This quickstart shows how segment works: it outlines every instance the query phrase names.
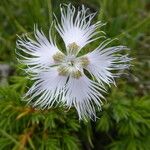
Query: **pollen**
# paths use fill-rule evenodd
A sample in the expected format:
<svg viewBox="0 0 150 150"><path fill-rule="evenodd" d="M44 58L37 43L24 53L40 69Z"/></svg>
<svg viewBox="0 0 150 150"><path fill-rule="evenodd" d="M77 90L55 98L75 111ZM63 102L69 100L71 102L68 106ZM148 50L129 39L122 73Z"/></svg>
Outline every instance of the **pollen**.
<svg viewBox="0 0 150 150"><path fill-rule="evenodd" d="M70 54L74 54L74 55L78 54L80 47L74 42L68 45L68 53Z"/></svg>
<svg viewBox="0 0 150 150"><path fill-rule="evenodd" d="M56 63L62 62L64 60L65 56L63 53L59 52L58 52L54 54L53 57L53 58Z"/></svg>
<svg viewBox="0 0 150 150"><path fill-rule="evenodd" d="M58 69L59 75L63 76L67 76L69 73L68 69L64 66L60 66Z"/></svg>
<svg viewBox="0 0 150 150"><path fill-rule="evenodd" d="M89 65L90 61L89 61L88 57L81 57L80 60L80 65L85 68L86 67Z"/></svg>
<svg viewBox="0 0 150 150"><path fill-rule="evenodd" d="M77 70L76 71L72 71L71 73L71 77L78 79L81 77L82 77L82 75L81 71Z"/></svg>

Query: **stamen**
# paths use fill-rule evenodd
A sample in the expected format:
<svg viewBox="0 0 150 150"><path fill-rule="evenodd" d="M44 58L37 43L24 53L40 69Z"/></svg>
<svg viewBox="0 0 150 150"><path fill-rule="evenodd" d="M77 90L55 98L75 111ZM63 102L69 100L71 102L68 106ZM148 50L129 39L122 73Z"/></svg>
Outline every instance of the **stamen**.
<svg viewBox="0 0 150 150"><path fill-rule="evenodd" d="M59 75L63 76L67 76L69 74L69 70L64 66L60 66L58 69Z"/></svg>
<svg viewBox="0 0 150 150"><path fill-rule="evenodd" d="M53 58L56 63L61 62L64 60L65 56L62 52L57 52L57 53L53 55Z"/></svg>
<svg viewBox="0 0 150 150"><path fill-rule="evenodd" d="M81 57L80 59L80 63L83 68L87 67L89 65L90 61L89 61L88 57Z"/></svg>
<svg viewBox="0 0 150 150"><path fill-rule="evenodd" d="M68 54L75 55L77 55L80 49L80 47L74 42L70 44L69 44L67 48Z"/></svg>
<svg viewBox="0 0 150 150"><path fill-rule="evenodd" d="M77 70L78 71L72 71L71 73L71 77L78 79L81 77L82 77L82 75L81 71Z"/></svg>
<svg viewBox="0 0 150 150"><path fill-rule="evenodd" d="M73 67L67 68L69 67L64 66L60 66L58 69L59 75L62 76L69 76L69 75L74 78L79 79L81 76L82 78L82 74L81 71L78 70Z"/></svg>

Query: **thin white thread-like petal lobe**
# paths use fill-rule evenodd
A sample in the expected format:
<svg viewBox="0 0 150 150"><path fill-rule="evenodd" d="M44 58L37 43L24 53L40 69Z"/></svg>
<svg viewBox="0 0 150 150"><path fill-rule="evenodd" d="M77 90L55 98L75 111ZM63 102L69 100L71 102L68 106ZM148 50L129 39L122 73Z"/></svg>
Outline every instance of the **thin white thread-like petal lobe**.
<svg viewBox="0 0 150 150"><path fill-rule="evenodd" d="M33 103L33 106L37 106L41 108L44 108L53 106L53 104L61 102L62 99L64 99L65 91L65 86L67 79L67 77L65 76L60 76L58 70L54 68L49 68L51 69L46 71L35 75L33 79L36 81L26 94L25 96L30 98L27 99L28 101Z"/></svg>
<svg viewBox="0 0 150 150"><path fill-rule="evenodd" d="M96 32L97 29L104 25L101 21L100 21L94 24L91 24L91 22L93 18L95 15L95 13L92 13L88 14L88 8L86 9L82 4L82 7L80 11L76 11L75 7L70 4L66 6L66 8L67 9L63 8L64 6L61 7L61 23L60 25L57 20L57 23L56 28L63 40L64 40L66 47L70 44L72 43L76 43L80 48L84 47L85 45L95 40L94 39L90 39L92 38L100 32ZM96 37L95 39L97 39Z"/></svg>
<svg viewBox="0 0 150 150"><path fill-rule="evenodd" d="M96 118L95 106L99 107L97 108L101 108L102 101L101 103L100 97L103 98L103 97L101 94L102 89L101 88L98 84L92 81L85 76L84 76L77 79L70 77L67 83L66 87L67 91L66 96L66 102L67 106L72 107L70 106L75 106L76 110L77 109L79 117L79 119L85 119L89 117L93 119Z"/></svg>
<svg viewBox="0 0 150 150"><path fill-rule="evenodd" d="M112 82L113 83L115 84L114 77L118 77L117 76L122 73L119 73L118 71L126 69L128 69L130 65L129 64L129 63L131 59L127 57L129 56L128 55L124 55L118 54L116 53L119 52L123 50L128 50L128 48L124 46L117 46L113 47L105 48L101 45L101 46L97 48L93 51L87 54L86 56L89 60L90 63L89 63L85 69L86 69L96 78L98 82L103 84L103 82L108 84L109 86ZM116 72L113 72L114 71Z"/></svg>
<svg viewBox="0 0 150 150"><path fill-rule="evenodd" d="M28 68L27 70L31 72L36 72L41 68L46 68L51 65L54 65L54 61L52 57L54 54L55 53L59 52L58 48L57 47L51 40L49 41L45 36L41 30L41 32L36 28L35 27L35 32L34 34L36 39L35 41L30 38L26 35L25 35L21 38L20 36L17 42L17 46L18 50L17 53L19 57L19 61L24 64L28 66Z"/></svg>

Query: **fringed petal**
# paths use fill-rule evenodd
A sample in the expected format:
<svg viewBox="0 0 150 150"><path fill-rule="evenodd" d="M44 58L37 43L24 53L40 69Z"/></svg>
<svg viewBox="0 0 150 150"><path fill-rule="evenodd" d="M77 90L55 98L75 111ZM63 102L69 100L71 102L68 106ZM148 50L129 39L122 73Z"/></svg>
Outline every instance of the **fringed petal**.
<svg viewBox="0 0 150 150"><path fill-rule="evenodd" d="M78 113L79 117L79 119L86 119L89 117L92 119L96 119L96 111L95 107L96 105L98 109L102 109L101 108L102 103L101 98L104 98L101 93L102 90L104 93L104 89L103 89L95 82L89 79L85 76L81 76L83 77L77 78L79 79L70 77L67 83L66 88L67 93L66 94L66 105L70 107L73 106L75 107Z"/></svg>
<svg viewBox="0 0 150 150"><path fill-rule="evenodd" d="M50 70L48 70L45 72L40 73L34 76L33 79L34 80L35 80L34 84L32 86L26 94L25 96L27 101L32 103L34 107L47 108L52 107L54 104L59 103L64 99L65 93L65 86L67 79L67 77L65 76L61 76L56 68L50 68Z"/></svg>
<svg viewBox="0 0 150 150"><path fill-rule="evenodd" d="M87 57L89 61L89 64L84 68L86 69L96 78L98 82L102 84L105 83L109 85L112 83L115 84L114 77L117 77L120 70L128 69L130 65L129 64L129 63L132 59L128 57L128 55L119 54L117 53L124 50L128 50L129 49L125 46L117 46L106 48L106 46L111 42L109 41L105 41L97 48L93 51L84 56Z"/></svg>
<svg viewBox="0 0 150 150"><path fill-rule="evenodd" d="M101 21L96 22L98 23L92 24L91 25L92 20L96 13L92 13L88 14L88 10L90 9L84 7L84 5L82 5L81 10L76 11L75 7L70 4L64 6L61 5L60 10L61 8L61 23L59 24L57 20L57 25L55 26L60 35L64 41L67 48L70 44L74 43L80 47L80 49L84 47L87 44L97 39L98 38L92 38L100 32L96 32L97 29L104 25ZM64 7L66 6L66 10ZM99 38L102 36L98 37Z"/></svg>
<svg viewBox="0 0 150 150"><path fill-rule="evenodd" d="M22 36L24 37L19 37L18 41L17 42L17 52L19 59L18 57L19 62L20 62L28 66L28 67L26 70L29 72L38 72L39 68L40 69L46 68L55 64L54 60L52 56L56 53L60 52L55 43L54 41L53 43L51 36L49 41L41 30L41 32L35 27L34 35L36 39L37 40L33 40L26 35Z"/></svg>

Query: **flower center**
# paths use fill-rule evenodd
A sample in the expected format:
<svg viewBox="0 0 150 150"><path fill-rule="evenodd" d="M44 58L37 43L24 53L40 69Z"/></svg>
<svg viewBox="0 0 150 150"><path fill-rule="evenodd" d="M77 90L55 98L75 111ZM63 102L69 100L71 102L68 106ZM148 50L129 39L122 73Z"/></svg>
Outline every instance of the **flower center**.
<svg viewBox="0 0 150 150"><path fill-rule="evenodd" d="M89 62L88 58L84 56L79 58L78 59L77 55L79 51L79 47L74 43L73 43L69 45L68 44L67 51L67 55L66 55L61 52L57 52L57 53L53 55L54 63L55 61L57 68L58 66L58 71L59 75L66 76L70 76L77 79L81 77L82 77L83 73L83 68L88 67L86 66L90 63Z"/></svg>
<svg viewBox="0 0 150 150"><path fill-rule="evenodd" d="M70 56L69 54L67 57L66 55L64 62L69 66L73 66L71 67L75 66L75 61L76 57L73 55Z"/></svg>

